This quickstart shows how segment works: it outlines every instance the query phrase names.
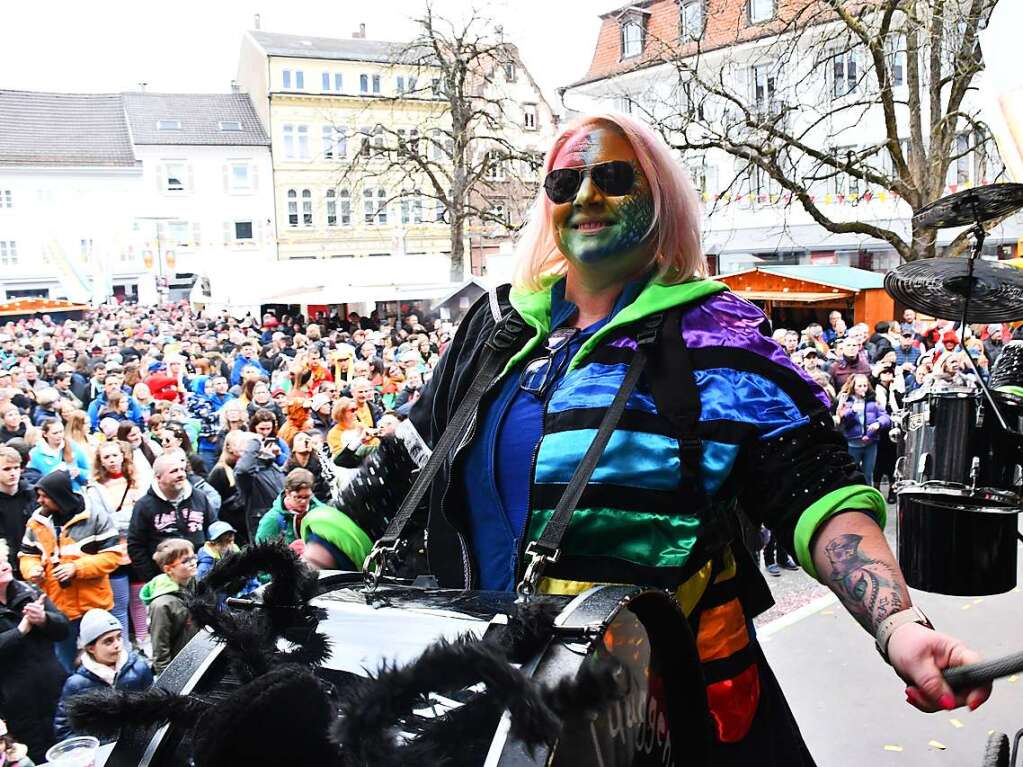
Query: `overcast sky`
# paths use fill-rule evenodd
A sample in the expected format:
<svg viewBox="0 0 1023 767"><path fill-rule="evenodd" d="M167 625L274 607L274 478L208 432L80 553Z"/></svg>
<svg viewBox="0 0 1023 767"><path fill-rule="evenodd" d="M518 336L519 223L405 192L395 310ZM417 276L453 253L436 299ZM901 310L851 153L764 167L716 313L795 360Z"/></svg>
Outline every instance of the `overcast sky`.
<svg viewBox="0 0 1023 767"><path fill-rule="evenodd" d="M369 39L398 41L410 39L416 31L410 19L423 8L423 0L178 0L152 3L135 0L0 0L0 88L76 92L112 92L137 89L137 82L147 82L149 91L176 92L226 92L235 76L241 35L253 27L253 16L259 12L263 31L347 38L365 22ZM518 45L528 68L550 98L555 88L580 78L588 68L600 23L598 14L618 5L612 0L487 0L486 14L503 22L506 36ZM465 0L435 0L438 13L462 14L473 5Z"/></svg>

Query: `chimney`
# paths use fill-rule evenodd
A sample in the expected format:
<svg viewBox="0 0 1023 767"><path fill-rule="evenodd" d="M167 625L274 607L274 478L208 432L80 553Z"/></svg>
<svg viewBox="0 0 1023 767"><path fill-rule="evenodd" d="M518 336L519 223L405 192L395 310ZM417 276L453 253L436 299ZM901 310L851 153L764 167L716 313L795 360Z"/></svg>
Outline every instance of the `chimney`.
<svg viewBox="0 0 1023 767"><path fill-rule="evenodd" d="M257 31L261 29L261 19L260 14L254 14L254 27Z"/></svg>
<svg viewBox="0 0 1023 767"><path fill-rule="evenodd" d="M232 93L240 93L240 88L239 84L237 80L231 80L230 86Z"/></svg>
<svg viewBox="0 0 1023 767"><path fill-rule="evenodd" d="M358 32L353 32L352 35L353 39L365 39L366 35L366 23L360 23Z"/></svg>

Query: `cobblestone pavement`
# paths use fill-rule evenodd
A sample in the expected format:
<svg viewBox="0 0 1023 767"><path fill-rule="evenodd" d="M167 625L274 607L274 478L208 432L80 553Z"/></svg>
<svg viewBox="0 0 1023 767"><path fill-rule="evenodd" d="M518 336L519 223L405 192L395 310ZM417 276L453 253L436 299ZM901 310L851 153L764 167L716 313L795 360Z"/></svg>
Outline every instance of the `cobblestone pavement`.
<svg viewBox="0 0 1023 767"><path fill-rule="evenodd" d="M830 589L814 580L801 569L796 571L782 570L781 575L776 577L772 576L762 569L776 603L772 608L755 619L754 623L758 628L815 600L830 593ZM895 551L895 504L890 504L888 508L888 522L885 533L891 547Z"/></svg>

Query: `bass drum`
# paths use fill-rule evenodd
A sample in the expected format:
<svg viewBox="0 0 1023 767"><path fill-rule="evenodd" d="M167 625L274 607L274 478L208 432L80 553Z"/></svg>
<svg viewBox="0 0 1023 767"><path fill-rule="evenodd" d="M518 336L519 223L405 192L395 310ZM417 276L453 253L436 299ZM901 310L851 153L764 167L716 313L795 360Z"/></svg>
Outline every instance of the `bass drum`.
<svg viewBox="0 0 1023 767"><path fill-rule="evenodd" d="M1023 458L1023 440L1003 430L997 418L981 394L970 389L950 389L939 391L924 391L906 400L903 418L903 453L898 462L898 492L902 495L925 499L935 494L947 493L974 498L976 504L985 507L1016 507L1020 506ZM1010 428L1019 431L1023 425L1023 398L1010 394L995 392L995 396Z"/></svg>
<svg viewBox="0 0 1023 767"><path fill-rule="evenodd" d="M458 763L494 767L605 765L605 767L709 766L713 731L694 640L677 602L664 591L622 586L595 587L575 597L548 596L558 610L554 634L544 648L521 666L523 671L545 685L576 676L582 665L610 655L627 674L626 695L592 718L567 719L556 745L530 751L511 735L509 713L494 723L494 731L478 753L468 754L460 746ZM331 642L331 655L316 672L339 689L387 663L404 664L417 658L432 642L468 635L480 638L503 627L515 606L515 594L432 589L392 582L383 582L371 596L361 587L361 573L321 574L321 595L312 602L325 611L318 628ZM174 692L191 692L217 699L237 688L219 644L203 631L179 654L157 682ZM188 765L191 755L188 733L170 727L124 734L105 764L119 767ZM434 708L459 705L455 694L435 702Z"/></svg>

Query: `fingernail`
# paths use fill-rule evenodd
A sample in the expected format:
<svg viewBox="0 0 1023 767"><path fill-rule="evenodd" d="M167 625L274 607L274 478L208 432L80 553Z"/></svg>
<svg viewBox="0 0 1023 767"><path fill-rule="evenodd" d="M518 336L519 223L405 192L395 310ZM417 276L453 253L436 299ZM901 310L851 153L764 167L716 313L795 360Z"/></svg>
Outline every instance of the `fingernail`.
<svg viewBox="0 0 1023 767"><path fill-rule="evenodd" d="M943 694L939 699L939 704L943 709L948 710L953 710L955 707L955 697L951 694Z"/></svg>
<svg viewBox="0 0 1023 767"><path fill-rule="evenodd" d="M973 701L968 704L969 709L972 711L976 710L982 703L983 702L977 701Z"/></svg>

